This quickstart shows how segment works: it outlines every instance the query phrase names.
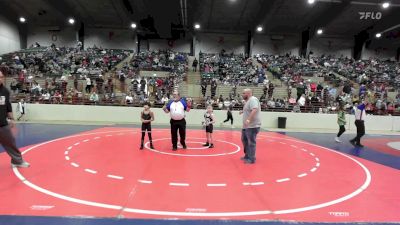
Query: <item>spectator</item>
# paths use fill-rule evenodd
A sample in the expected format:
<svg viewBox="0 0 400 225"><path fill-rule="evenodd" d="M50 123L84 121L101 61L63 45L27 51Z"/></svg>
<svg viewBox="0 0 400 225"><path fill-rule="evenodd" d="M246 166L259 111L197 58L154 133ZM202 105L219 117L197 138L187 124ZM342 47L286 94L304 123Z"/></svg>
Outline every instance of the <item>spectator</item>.
<svg viewBox="0 0 400 225"><path fill-rule="evenodd" d="M163 104L166 104L169 100L170 99L166 96L168 95L164 95L161 100L162 105Z"/></svg>
<svg viewBox="0 0 400 225"><path fill-rule="evenodd" d="M269 99L272 98L274 90L274 86L273 83L271 83L269 84L268 93L268 97Z"/></svg>
<svg viewBox="0 0 400 225"><path fill-rule="evenodd" d="M90 93L92 88L92 83L90 78L89 77L85 77L86 81L86 88L85 89L86 93Z"/></svg>
<svg viewBox="0 0 400 225"><path fill-rule="evenodd" d="M192 66L193 72L197 72L197 68L198 62L196 58L195 58L192 64Z"/></svg>
<svg viewBox="0 0 400 225"><path fill-rule="evenodd" d="M99 98L98 94L94 91L93 91L90 96L89 99L90 101L96 104L99 102Z"/></svg>
<svg viewBox="0 0 400 225"><path fill-rule="evenodd" d="M126 96L125 99L125 103L128 104L132 104L133 103L133 99L132 94L130 94Z"/></svg>
<svg viewBox="0 0 400 225"><path fill-rule="evenodd" d="M49 92L45 91L42 95L40 99L38 100L42 100L41 101L49 103L50 101L51 96Z"/></svg>
<svg viewBox="0 0 400 225"><path fill-rule="evenodd" d="M133 92L136 94L140 93L139 92L139 86L138 88L139 84L139 83L137 79L133 79L131 82L132 84Z"/></svg>
<svg viewBox="0 0 400 225"><path fill-rule="evenodd" d="M16 119L19 121L24 117L25 117L27 106L26 108L26 104L25 99L21 98L18 104L17 108L17 112L21 113L20 114L18 118ZM26 121L26 119L23 120Z"/></svg>
<svg viewBox="0 0 400 225"><path fill-rule="evenodd" d="M306 99L304 94L303 93L297 102L300 107L304 107L306 102Z"/></svg>
<svg viewBox="0 0 400 225"><path fill-rule="evenodd" d="M224 101L224 99L222 95L219 96L221 97L219 97L217 102L220 103L220 102L223 103Z"/></svg>
<svg viewBox="0 0 400 225"><path fill-rule="evenodd" d="M53 103L60 104L62 101L63 97L61 93L57 90L56 90L54 95L53 96Z"/></svg>
<svg viewBox="0 0 400 225"><path fill-rule="evenodd" d="M206 79L202 79L201 84L202 93L203 97L205 97L207 88L207 84L205 80Z"/></svg>
<svg viewBox="0 0 400 225"><path fill-rule="evenodd" d="M41 93L42 89L39 84L35 81L34 80L32 84L31 93L35 96L37 96Z"/></svg>
<svg viewBox="0 0 400 225"><path fill-rule="evenodd" d="M214 79L212 79L211 84L211 98L214 98L216 94L217 85L217 81L214 77Z"/></svg>
<svg viewBox="0 0 400 225"><path fill-rule="evenodd" d="M141 78L140 83L140 91L144 93L146 89L146 80L143 78Z"/></svg>
<svg viewBox="0 0 400 225"><path fill-rule="evenodd" d="M301 96L305 94L305 89L303 83L299 83L298 87L297 88L297 97L296 101L297 101L299 100Z"/></svg>

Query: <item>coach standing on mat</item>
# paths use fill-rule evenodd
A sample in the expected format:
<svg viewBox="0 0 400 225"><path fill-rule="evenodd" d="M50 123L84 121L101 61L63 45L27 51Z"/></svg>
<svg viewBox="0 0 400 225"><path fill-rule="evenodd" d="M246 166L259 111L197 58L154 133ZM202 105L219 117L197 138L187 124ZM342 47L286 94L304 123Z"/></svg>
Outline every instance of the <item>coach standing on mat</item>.
<svg viewBox="0 0 400 225"><path fill-rule="evenodd" d="M174 91L173 96L173 100L170 100L167 105L163 107L163 109L166 113L170 113L171 121L170 119L171 128L172 150L175 151L177 150L178 132L179 131L180 138L180 142L184 150L185 149L187 148L185 141L186 137L186 130L185 111L190 111L191 103L190 101L186 102L186 100L182 99L178 91Z"/></svg>
<svg viewBox="0 0 400 225"><path fill-rule="evenodd" d="M15 138L13 136L11 130L15 125L12 111L12 107L10 101L10 95L8 91L5 86L5 69L0 69L0 143L11 158L11 162L12 166L19 167L30 167L29 163L25 162L22 157L22 154L16 146ZM9 120L10 122L6 121Z"/></svg>
<svg viewBox="0 0 400 225"><path fill-rule="evenodd" d="M255 97L254 97L251 89L244 89L242 95L245 102L243 109L239 114L243 114L243 120L242 137L241 137L244 149L245 156L241 158L246 164L254 164L256 159L255 157L256 149L256 139L261 127L260 112L261 109L259 100Z"/></svg>

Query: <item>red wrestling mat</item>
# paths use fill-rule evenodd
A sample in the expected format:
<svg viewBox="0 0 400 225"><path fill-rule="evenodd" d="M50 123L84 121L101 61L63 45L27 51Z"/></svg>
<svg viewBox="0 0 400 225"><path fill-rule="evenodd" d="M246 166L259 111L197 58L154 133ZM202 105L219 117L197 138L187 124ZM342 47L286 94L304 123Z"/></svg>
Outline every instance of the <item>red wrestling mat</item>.
<svg viewBox="0 0 400 225"><path fill-rule="evenodd" d="M370 138L363 140L362 139L362 144L372 149L388 154L396 156L400 156L400 138L398 137L394 137L392 138Z"/></svg>
<svg viewBox="0 0 400 225"><path fill-rule="evenodd" d="M150 218L211 219L255 219L332 222L349 221L400 221L400 172L396 170L276 133L262 132L258 135L257 164L249 165L243 164L239 158L242 156L240 131L215 131L214 136L216 149L206 149L202 147L205 135L203 131L195 130L187 130L187 150L171 151L170 134L169 130L162 129L153 131L155 150L138 150L140 138L140 131L126 128L103 128L23 148L26 160L32 164L31 168L12 170L9 165L9 157L5 154L0 155L1 184L0 189L0 215L76 216Z"/></svg>

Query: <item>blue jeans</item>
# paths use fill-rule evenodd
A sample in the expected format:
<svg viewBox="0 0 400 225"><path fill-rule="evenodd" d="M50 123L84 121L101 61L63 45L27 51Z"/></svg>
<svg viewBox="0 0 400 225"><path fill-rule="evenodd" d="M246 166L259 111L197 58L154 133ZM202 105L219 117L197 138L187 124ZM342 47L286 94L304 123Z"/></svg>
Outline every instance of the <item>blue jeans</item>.
<svg viewBox="0 0 400 225"><path fill-rule="evenodd" d="M241 138L244 149L245 157L245 159L249 160L253 162L255 161L256 145L256 137L260 130L260 128L249 128L245 129L242 129L242 134Z"/></svg>

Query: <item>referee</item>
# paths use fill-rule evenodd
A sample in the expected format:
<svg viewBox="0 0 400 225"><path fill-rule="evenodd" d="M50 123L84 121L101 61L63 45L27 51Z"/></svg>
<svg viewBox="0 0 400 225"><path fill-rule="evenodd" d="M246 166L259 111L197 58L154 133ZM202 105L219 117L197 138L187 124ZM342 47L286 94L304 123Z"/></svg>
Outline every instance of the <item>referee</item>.
<svg viewBox="0 0 400 225"><path fill-rule="evenodd" d="M361 143L361 139L365 134L365 125L364 121L366 117L366 113L365 109L366 105L366 101L364 100L362 100L361 104L359 104L356 108L354 113L355 115L355 125L357 130L357 134L355 138L351 139L350 142L353 146L358 147L364 147Z"/></svg>
<svg viewBox="0 0 400 225"><path fill-rule="evenodd" d="M173 96L173 100L170 100L167 105L163 107L164 112L170 114L171 120L170 119L171 130L172 150L175 151L177 150L178 134L178 130L179 132L180 138L180 142L184 150L185 149L187 148L185 140L186 138L186 128L185 111L189 112L190 111L191 103L190 101L188 102L180 97L180 95L178 91L174 91Z"/></svg>
<svg viewBox="0 0 400 225"><path fill-rule="evenodd" d="M30 167L30 164L24 161L21 153L16 146L15 138L13 136L11 130L15 125L12 111L12 107L10 101L10 94L5 85L5 69L1 67L0 72L0 143L4 148L7 153L11 158L11 165L14 167Z"/></svg>

